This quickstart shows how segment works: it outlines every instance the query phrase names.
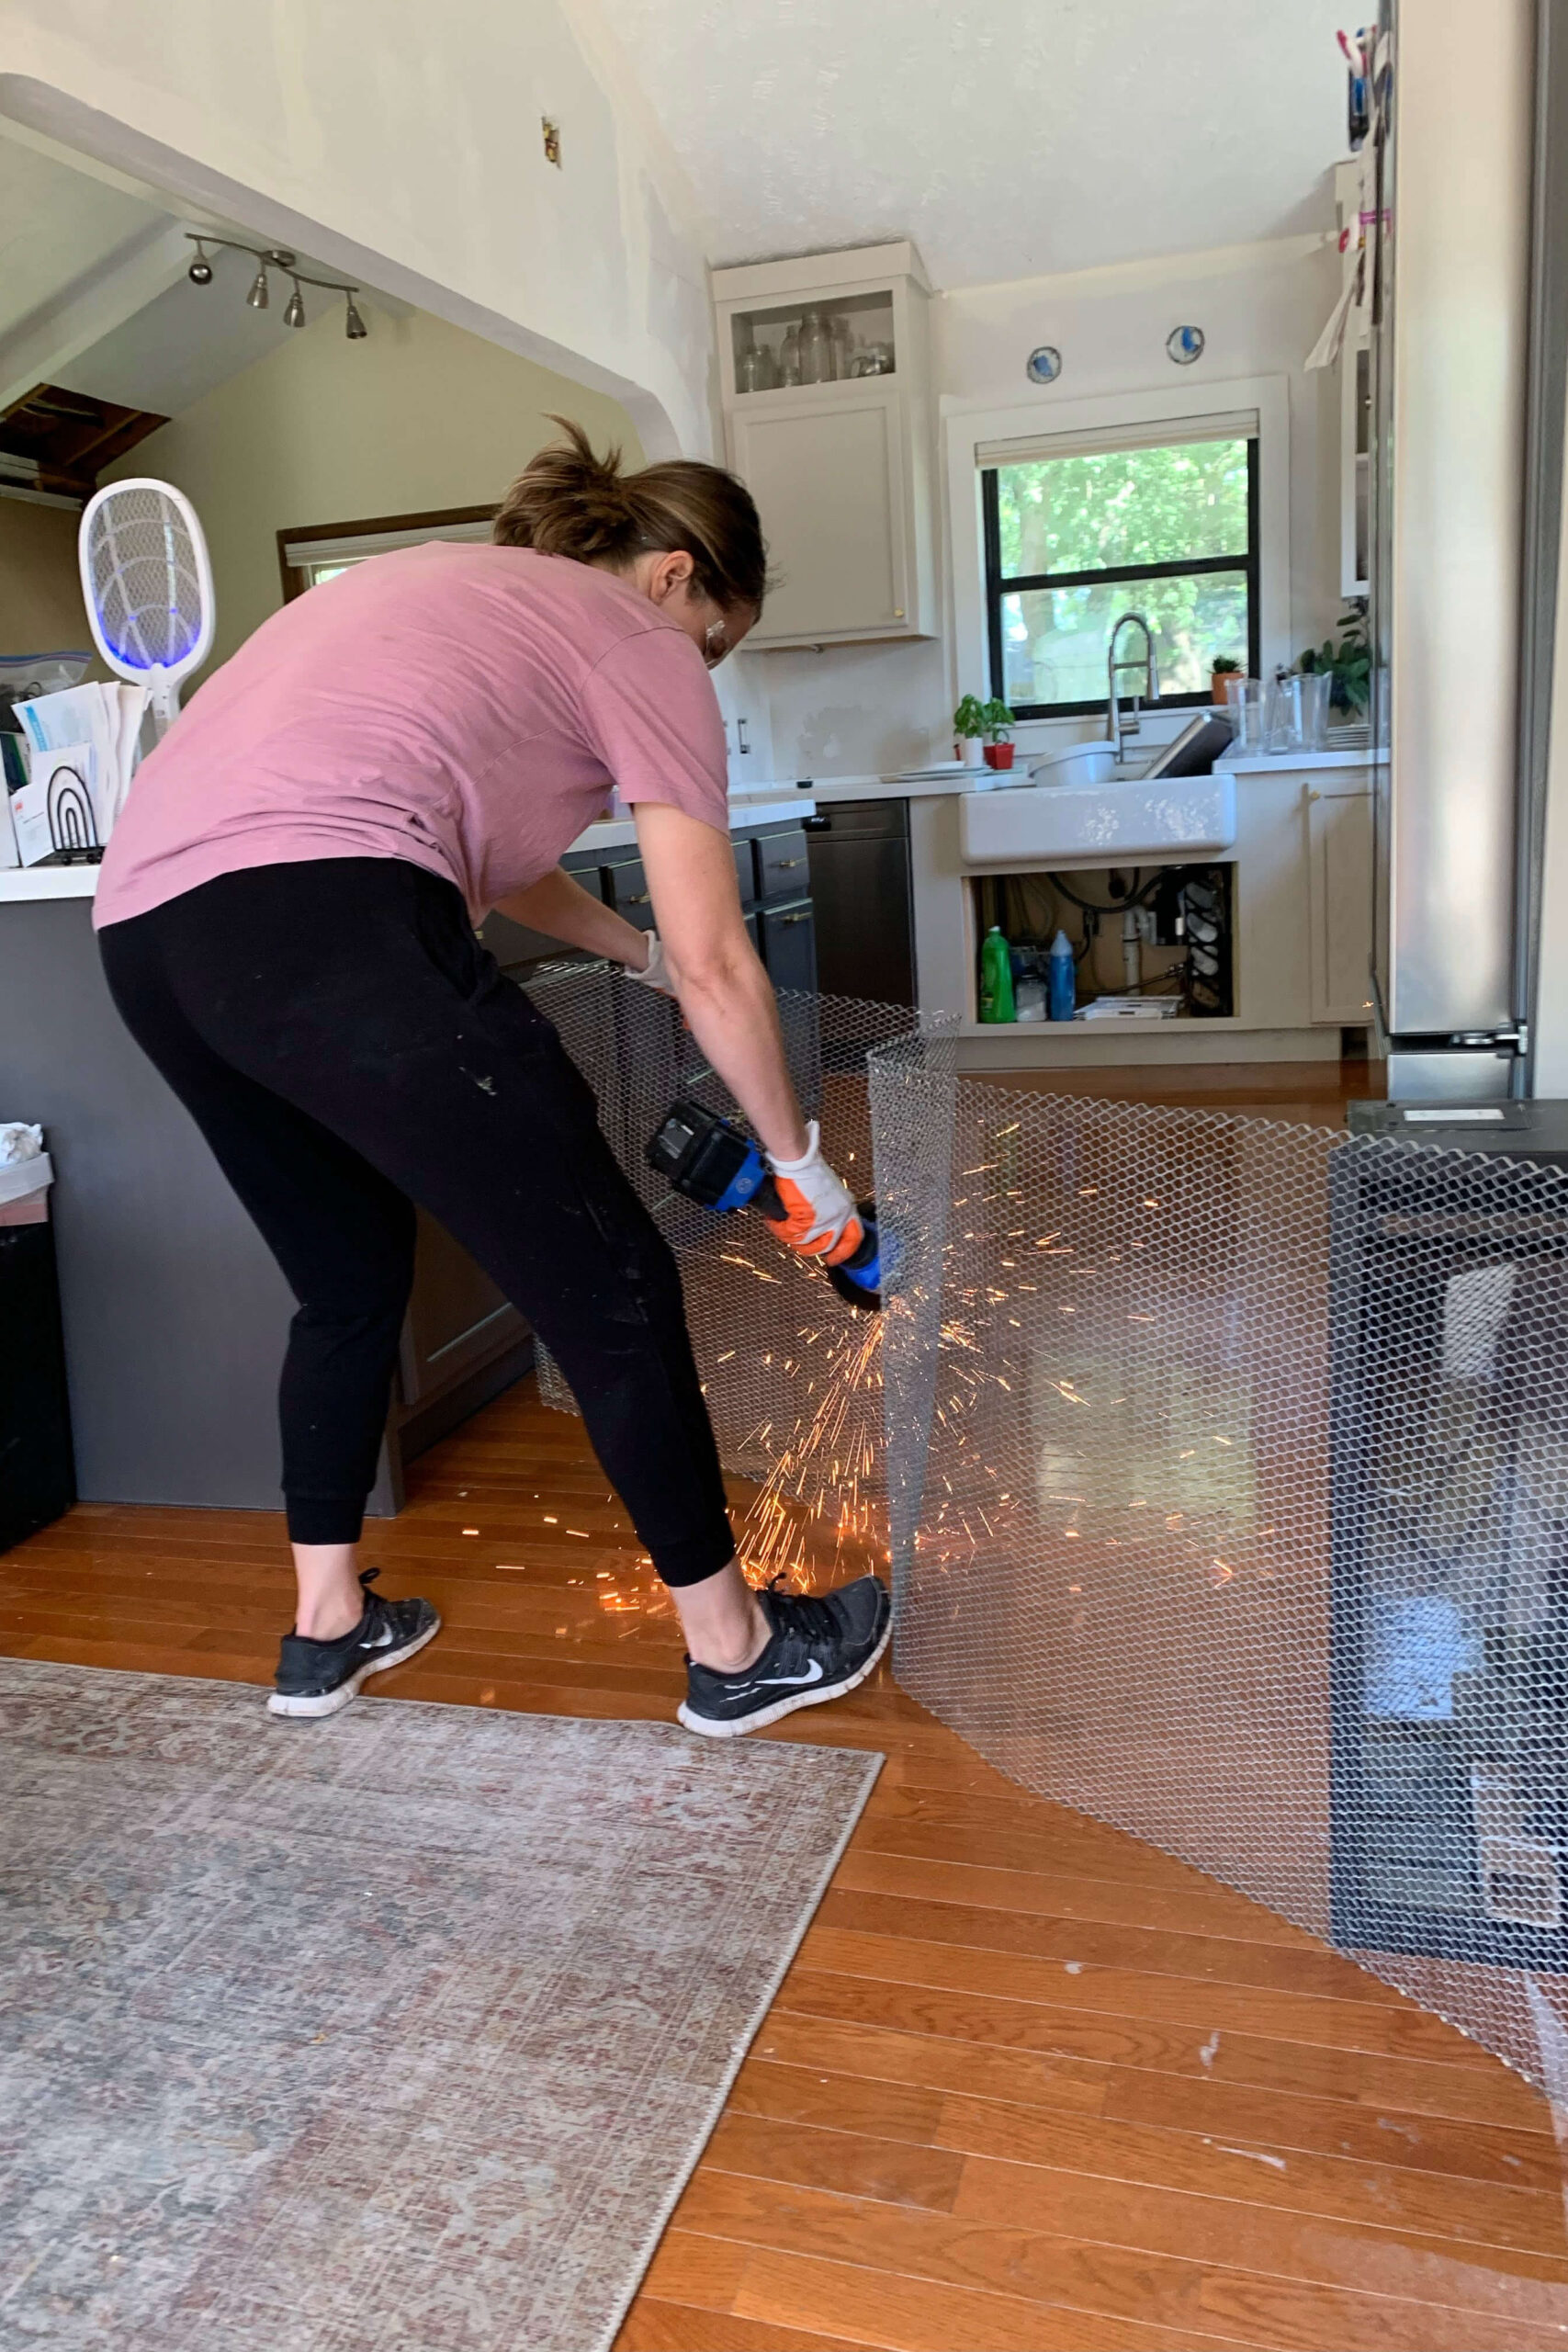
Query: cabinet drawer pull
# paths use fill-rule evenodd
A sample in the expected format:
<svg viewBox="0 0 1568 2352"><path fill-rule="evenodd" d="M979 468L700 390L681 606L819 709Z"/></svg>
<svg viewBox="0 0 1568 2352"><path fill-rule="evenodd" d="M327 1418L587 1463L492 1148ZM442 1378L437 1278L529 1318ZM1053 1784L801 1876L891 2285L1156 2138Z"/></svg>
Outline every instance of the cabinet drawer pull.
<svg viewBox="0 0 1568 2352"><path fill-rule="evenodd" d="M626 897L623 903L637 906L651 904L651 893L646 892Z"/></svg>
<svg viewBox="0 0 1568 2352"><path fill-rule="evenodd" d="M803 910L799 912L780 916L773 919L780 926L794 925L812 920L810 910Z"/></svg>
<svg viewBox="0 0 1568 2352"><path fill-rule="evenodd" d="M775 870L782 871L791 871L804 865L807 862L803 858L796 857L774 862Z"/></svg>

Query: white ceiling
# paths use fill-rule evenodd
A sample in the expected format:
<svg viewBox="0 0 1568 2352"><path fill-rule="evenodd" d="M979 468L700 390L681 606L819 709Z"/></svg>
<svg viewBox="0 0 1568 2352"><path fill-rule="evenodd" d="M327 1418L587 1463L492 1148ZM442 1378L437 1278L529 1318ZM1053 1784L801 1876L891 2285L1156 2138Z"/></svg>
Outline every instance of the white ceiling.
<svg viewBox="0 0 1568 2352"><path fill-rule="evenodd" d="M154 207L0 135L0 341L42 309L55 303L66 285L97 271L137 244L165 218Z"/></svg>
<svg viewBox="0 0 1568 2352"><path fill-rule="evenodd" d="M273 277L271 308L258 313L244 301L256 265L246 254L211 250L212 284L197 288L185 273L195 250L184 242L186 220L6 134L0 125L0 392L48 381L93 397L170 416L181 413L221 383L275 350L289 333L281 321L288 283ZM302 290L308 317L342 306L342 299L307 287ZM319 265L301 255L299 266L321 275Z"/></svg>
<svg viewBox="0 0 1568 2352"><path fill-rule="evenodd" d="M1333 225L1330 166L1346 152L1345 76L1334 28L1358 17L1341 0L985 0L974 6L932 0L600 0L670 140L684 164L710 221L710 258L722 264L913 236L938 286L986 283L1237 243Z"/></svg>

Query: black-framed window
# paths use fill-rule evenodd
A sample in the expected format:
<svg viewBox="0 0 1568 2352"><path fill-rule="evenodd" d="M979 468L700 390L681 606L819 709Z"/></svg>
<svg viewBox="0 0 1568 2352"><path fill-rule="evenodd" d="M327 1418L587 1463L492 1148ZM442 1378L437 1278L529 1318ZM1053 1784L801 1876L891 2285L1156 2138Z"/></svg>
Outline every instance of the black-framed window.
<svg viewBox="0 0 1568 2352"><path fill-rule="evenodd" d="M991 688L1021 718L1089 714L1106 707L1108 640L1117 618L1131 609L1145 614L1154 630L1163 707L1196 706L1210 701L1213 661L1226 655L1256 676L1259 667L1258 439L1240 431L1231 437L1000 461L982 468L982 503Z"/></svg>

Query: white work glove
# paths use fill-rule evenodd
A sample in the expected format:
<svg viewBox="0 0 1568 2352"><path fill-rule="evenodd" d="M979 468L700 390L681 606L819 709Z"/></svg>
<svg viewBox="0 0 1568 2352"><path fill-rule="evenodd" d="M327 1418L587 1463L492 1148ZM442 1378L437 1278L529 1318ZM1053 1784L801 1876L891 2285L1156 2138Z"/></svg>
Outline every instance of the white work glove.
<svg viewBox="0 0 1568 2352"><path fill-rule="evenodd" d="M646 934L649 945L649 960L645 968L639 971L628 965L623 968L626 978L674 998L676 991L657 932L650 932Z"/></svg>
<svg viewBox="0 0 1568 2352"><path fill-rule="evenodd" d="M852 1256L863 1238L863 1229L852 1196L821 1154L818 1122L808 1122L808 1150L799 1160L784 1160L767 1155L784 1213L783 1219L770 1220L782 1239L799 1252L833 1266Z"/></svg>

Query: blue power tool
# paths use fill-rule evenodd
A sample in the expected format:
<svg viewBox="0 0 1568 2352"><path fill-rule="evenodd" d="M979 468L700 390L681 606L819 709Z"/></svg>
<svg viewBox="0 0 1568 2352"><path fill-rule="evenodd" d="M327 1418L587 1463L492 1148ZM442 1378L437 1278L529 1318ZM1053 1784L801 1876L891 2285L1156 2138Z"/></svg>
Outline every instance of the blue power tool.
<svg viewBox="0 0 1568 2352"><path fill-rule="evenodd" d="M784 1210L761 1146L716 1114L685 1099L673 1105L647 1147L647 1159L680 1193L719 1214L751 1206L771 1222L781 1222ZM864 1237L851 1259L824 1270L839 1295L854 1307L874 1310L881 1308L882 1263L874 1202L857 1204Z"/></svg>

